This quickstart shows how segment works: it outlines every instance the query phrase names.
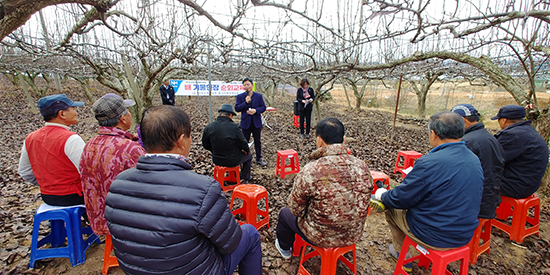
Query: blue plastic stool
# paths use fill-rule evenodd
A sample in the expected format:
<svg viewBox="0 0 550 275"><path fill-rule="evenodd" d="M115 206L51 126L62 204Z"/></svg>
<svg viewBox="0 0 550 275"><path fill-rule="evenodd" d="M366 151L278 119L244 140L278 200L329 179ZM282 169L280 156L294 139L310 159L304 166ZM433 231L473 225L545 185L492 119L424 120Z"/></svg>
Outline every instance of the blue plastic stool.
<svg viewBox="0 0 550 275"><path fill-rule="evenodd" d="M94 242L100 243L99 237L95 235L90 227L82 228L80 218L85 212L85 205L64 207L52 206L46 204L42 204L35 213L31 246L30 263L30 268L34 268L34 265L37 260L50 258L65 257L69 258L72 266L76 266L85 262L85 252L90 245ZM50 234L38 241L39 230L41 222L50 220ZM38 249L48 243L51 243L51 248ZM82 234L89 234L88 238L84 239ZM66 238L68 246L63 246L65 242Z"/></svg>

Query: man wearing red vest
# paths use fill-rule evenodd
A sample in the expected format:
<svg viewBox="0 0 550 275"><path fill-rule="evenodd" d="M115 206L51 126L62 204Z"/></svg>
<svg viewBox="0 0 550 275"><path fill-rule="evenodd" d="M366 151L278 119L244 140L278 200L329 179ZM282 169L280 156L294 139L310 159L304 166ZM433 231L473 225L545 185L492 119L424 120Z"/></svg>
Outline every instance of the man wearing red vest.
<svg viewBox="0 0 550 275"><path fill-rule="evenodd" d="M79 135L69 130L69 126L79 123L75 107L84 106L84 102L74 102L62 94L57 94L40 98L37 105L46 123L44 127L28 135L23 144L18 172L27 181L40 186L41 196L46 205L67 206L84 204L80 174L78 169L81 156L85 143Z"/></svg>

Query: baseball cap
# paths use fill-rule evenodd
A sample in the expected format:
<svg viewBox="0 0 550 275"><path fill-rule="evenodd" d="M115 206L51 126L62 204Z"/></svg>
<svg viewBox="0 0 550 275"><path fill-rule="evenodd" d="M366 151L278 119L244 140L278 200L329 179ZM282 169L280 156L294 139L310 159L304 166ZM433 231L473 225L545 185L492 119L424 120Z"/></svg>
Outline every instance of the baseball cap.
<svg viewBox="0 0 550 275"><path fill-rule="evenodd" d="M132 100L125 100L117 94L109 93L100 98L93 104L92 109L94 113L95 117L98 121L102 121L115 118L123 114L127 107L135 106L135 102Z"/></svg>
<svg viewBox="0 0 550 275"><path fill-rule="evenodd" d="M65 110L70 107L76 107L83 106L85 102L76 102L71 100L64 94L56 94L54 95L47 96L39 99L37 103L37 107L38 107L42 116L56 115L60 110Z"/></svg>
<svg viewBox="0 0 550 275"><path fill-rule="evenodd" d="M515 119L520 119L525 117L526 115L526 110L523 106L515 105L507 105L502 107L501 107L499 111L496 116L492 117L491 120L495 120L500 118Z"/></svg>
<svg viewBox="0 0 550 275"><path fill-rule="evenodd" d="M479 116L479 113L472 105L468 104L458 104L451 109L451 112L454 112L462 116L463 117L475 116Z"/></svg>

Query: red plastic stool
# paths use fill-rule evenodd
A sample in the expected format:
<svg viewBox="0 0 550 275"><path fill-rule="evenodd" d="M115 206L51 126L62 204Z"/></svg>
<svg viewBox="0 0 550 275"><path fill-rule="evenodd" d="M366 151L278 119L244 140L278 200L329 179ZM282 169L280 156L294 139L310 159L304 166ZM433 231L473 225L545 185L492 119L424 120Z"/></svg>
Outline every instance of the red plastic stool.
<svg viewBox="0 0 550 275"><path fill-rule="evenodd" d="M108 273L109 268L119 266L118 261L116 257L111 255L111 251L113 250L111 235L107 235L105 241L104 257L103 262L102 273L103 275L107 275Z"/></svg>
<svg viewBox="0 0 550 275"><path fill-rule="evenodd" d="M502 201L496 211L497 217L492 222L492 226L499 228L508 234L511 240L521 243L527 236L535 234L539 235L540 202L540 200L534 193L530 196L523 199L516 199L509 197L501 196ZM508 216L512 216L512 224L510 225L498 220L507 220ZM529 216L529 209L534 207L534 217ZM527 228L527 223L532 226Z"/></svg>
<svg viewBox="0 0 550 275"><path fill-rule="evenodd" d="M490 248L491 224L491 219L483 219L479 218L479 224L477 228L474 232L474 234L468 246L470 250L470 254L469 261L472 265L475 265L479 256L486 251L490 254ZM482 240L483 244L479 244L480 240Z"/></svg>
<svg viewBox="0 0 550 275"><path fill-rule="evenodd" d="M299 161L297 152L291 149L289 150L277 151L277 154L276 175L280 175L283 179L287 174L299 173L300 171ZM286 164L286 159L289 159L290 161L289 165ZM289 172L285 169L290 168Z"/></svg>
<svg viewBox="0 0 550 275"><path fill-rule="evenodd" d="M298 128L300 127L299 122L299 116L295 115L294 114L293 123L294 127Z"/></svg>
<svg viewBox="0 0 550 275"><path fill-rule="evenodd" d="M224 192L226 191L233 190L236 186L240 185L240 175L239 166L233 167L229 167L219 166L215 165L214 169L214 173L213 177L220 183L221 187ZM235 183L230 185L225 185L225 182ZM226 175L227 172L227 177Z"/></svg>
<svg viewBox="0 0 550 275"><path fill-rule="evenodd" d="M293 244L292 252L292 256L296 256L296 257L300 256L302 247L305 243L305 241L297 234L295 234L295 240Z"/></svg>
<svg viewBox="0 0 550 275"><path fill-rule="evenodd" d="M266 224L269 229L268 192L263 186L252 184L241 184L233 189L233 191L230 205L230 209L234 215L241 214L246 221L246 222L237 221L241 224L247 223L253 225L257 230ZM234 210L233 205L236 198L242 199L243 203L242 207ZM258 208L258 202L263 199L265 199L265 211ZM257 215L261 216L259 222Z"/></svg>
<svg viewBox="0 0 550 275"><path fill-rule="evenodd" d="M296 238L293 249L295 249L297 244L302 244L300 262L298 271L298 275L312 275L304 268L303 263L316 256L321 256L321 270L320 275L332 275L336 274L337 264L338 260L345 264L349 269L353 271L353 274L357 274L356 263L356 248L354 244L344 247L326 248L322 248L314 246L302 240L300 236L296 234ZM351 251L353 254L353 263L346 259L343 255ZM306 254L306 249L308 246L314 249Z"/></svg>
<svg viewBox="0 0 550 275"><path fill-rule="evenodd" d="M407 236L406 237L394 272L393 275L405 274L409 274L403 269L403 265L412 261L419 260L418 265L420 267L425 267L427 270L432 262L432 269L431 274L437 275L446 274L453 275L446 268L449 263L456 261L461 260L460 274L464 275L468 275L469 252L469 248L467 245L462 247L446 251L442 251L427 249L417 244ZM412 245L420 254L405 260L409 245Z"/></svg>
<svg viewBox="0 0 550 275"><path fill-rule="evenodd" d="M389 176L382 172L374 171L370 171L371 175L373 179L374 184L374 188L372 192L373 196L374 194L378 188L378 187L376 184L377 181L382 181L384 185L387 190L390 190L389 177ZM367 213L367 215L370 215L371 209L369 206Z"/></svg>
<svg viewBox="0 0 550 275"><path fill-rule="evenodd" d="M410 167L414 167L414 162L415 164L416 159L420 158L423 155L421 153L414 151L399 151L398 154L394 170L394 173L400 172L404 178L406 175L406 173L402 171ZM404 158L403 165L399 165L400 163L401 157L403 157Z"/></svg>
<svg viewBox="0 0 550 275"><path fill-rule="evenodd" d="M382 172L376 171L370 171L374 184L378 181L382 181L384 185L384 187L388 190L390 190L389 176L386 174ZM374 187L372 195L378 188L379 187L375 184Z"/></svg>

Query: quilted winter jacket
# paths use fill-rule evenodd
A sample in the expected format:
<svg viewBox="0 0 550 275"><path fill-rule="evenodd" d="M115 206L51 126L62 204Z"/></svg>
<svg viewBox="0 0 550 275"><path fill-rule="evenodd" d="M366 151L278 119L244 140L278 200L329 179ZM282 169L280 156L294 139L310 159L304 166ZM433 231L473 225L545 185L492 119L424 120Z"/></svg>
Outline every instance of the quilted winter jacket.
<svg viewBox="0 0 550 275"><path fill-rule="evenodd" d="M212 178L197 174L190 170L191 166L182 160L159 156L155 157L143 156L138 159L137 166L119 174L113 182L106 199L105 215L111 235L116 256L122 270L127 274L223 274L222 254L230 254L237 248L242 234L241 229L231 213L225 196L221 191L220 185Z"/></svg>

